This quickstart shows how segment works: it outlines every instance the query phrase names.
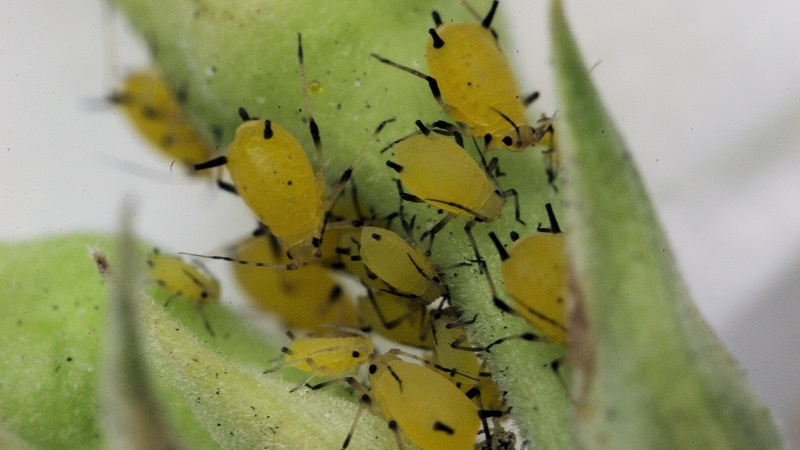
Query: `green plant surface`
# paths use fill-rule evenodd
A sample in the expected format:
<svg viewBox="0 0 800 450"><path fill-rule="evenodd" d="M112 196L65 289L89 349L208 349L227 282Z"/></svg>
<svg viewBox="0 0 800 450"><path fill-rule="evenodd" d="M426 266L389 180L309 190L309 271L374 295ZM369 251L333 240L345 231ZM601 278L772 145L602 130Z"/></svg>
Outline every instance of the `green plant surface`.
<svg viewBox="0 0 800 450"><path fill-rule="evenodd" d="M502 187L518 189L524 226L514 221L508 205L502 218L491 224L477 224L472 231L505 300L496 252L486 235L492 230L504 239L512 230L526 235L548 220L543 205L550 202L570 235L572 266L571 360L574 365L554 374L549 363L565 355L567 349L553 344L510 341L493 348L486 361L510 403L521 437L533 448L777 448L781 444L766 410L758 403L732 360L697 314L676 271L672 257L624 143L600 103L556 1L553 11L553 54L559 89L558 125L565 167L566 204L548 183L539 147L520 153L492 152L500 158ZM425 71L424 46L434 6L446 20L474 21L458 2L411 1L405 2L258 2L114 0L147 40L157 65L174 88L187 93L187 111L206 137L224 148L240 121L235 108L245 106L253 115L278 121L312 151L301 98L296 56L297 32L303 32L308 79L322 86L310 99L325 148L325 172L329 185L337 179L380 120L397 117L357 167L354 178L363 199L380 216L398 209L392 172L376 149L414 130L413 121L446 119L422 80L370 59L371 52ZM342 392L287 392L297 384L290 374L262 375L279 353L220 304L205 308L217 336L210 337L194 307L176 300L165 311L166 292L152 287L152 298L129 291L114 298L137 304L139 329L117 319L117 332L140 333L141 346L111 353L137 370L151 375L158 400L144 405L145 410L162 407L175 439L187 448L339 447L355 414L356 403ZM104 249L113 260L115 246L107 236L79 235L0 246L0 277L10 288L0 291L0 358L11 363L0 368L0 441L49 449L66 444L88 449L103 446L102 424L111 420L99 411L98 372L115 357L101 358L101 338L107 331L107 287L87 255L87 247ZM531 329L524 321L494 308L486 281L475 266L448 270L444 274L455 304L477 322L468 330L475 346ZM475 258L463 232L464 220L456 220L440 233L431 260L442 266ZM363 414L353 442L353 448L394 448L394 440L383 419ZM408 205L408 214L417 215L417 235L441 217L425 205ZM572 373L574 381L571 401L563 385ZM476 10L488 10L489 1L474 1ZM109 444L118 433L105 431Z"/></svg>
<svg viewBox="0 0 800 450"><path fill-rule="evenodd" d="M586 448L780 448L780 439L765 407L756 399L735 362L697 312L676 269L675 262L628 149L596 93L561 8L561 1L555 0L552 9L553 56L561 108L559 125L565 162L568 239L573 270L570 339L578 435Z"/></svg>
<svg viewBox="0 0 800 450"><path fill-rule="evenodd" d="M118 0L113 3L128 16L153 51L155 61L169 82L187 92L187 110L210 137L213 129L222 130L222 142L227 142L240 121L235 109L243 105L252 115L268 118L286 127L309 151L313 149L305 121L297 65L297 32L303 33L307 80L319 83L323 90L309 96L325 149L325 171L329 184L339 176L380 121L394 117L398 120L386 128L380 140L384 144L414 131L413 120L429 121L446 118L432 97L424 81L372 59L370 52L425 70L424 47L431 26L430 11L435 8L447 20L475 21L458 2L413 1L400 3L359 1L351 2L207 2L199 6L191 1L157 2L142 0ZM569 402L562 380L548 364L564 354L563 346L512 341L494 348L487 362L507 396L522 436L543 448L567 448L571 442ZM523 235L534 232L538 223L548 223L544 203L552 203L560 215L559 198L548 183L540 148L520 153L494 152L505 174L500 183L518 190L524 226L514 221L509 204L505 215L492 224L479 224L473 229L481 252L500 287L499 258L487 235L491 229L503 237L513 230ZM487 345L496 339L531 330L522 319L504 314L495 307L486 281L475 266L445 272L453 303L463 309L465 316L479 318L469 332L475 345ZM378 155L376 143L355 169L354 182L359 186L361 199L381 216L399 208L393 172L384 165L387 155ZM457 219L438 235L431 260L443 267L475 257L463 231L464 221ZM425 205L408 205L408 215L417 214L418 234L442 217ZM488 11L490 1L473 4L477 11Z"/></svg>

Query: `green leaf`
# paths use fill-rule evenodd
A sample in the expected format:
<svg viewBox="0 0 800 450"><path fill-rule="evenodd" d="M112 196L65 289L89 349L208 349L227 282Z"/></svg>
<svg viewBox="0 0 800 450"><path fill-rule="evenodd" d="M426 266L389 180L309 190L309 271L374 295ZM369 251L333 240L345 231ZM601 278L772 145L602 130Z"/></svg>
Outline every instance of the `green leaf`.
<svg viewBox="0 0 800 450"><path fill-rule="evenodd" d="M738 367L696 310L679 275L669 247L632 160L632 156L601 102L564 18L560 0L552 3L553 54L560 104L558 123L565 163L566 209L570 253L573 269L570 341L578 431L581 443L588 448L780 448L780 439L767 411L755 397Z"/></svg>

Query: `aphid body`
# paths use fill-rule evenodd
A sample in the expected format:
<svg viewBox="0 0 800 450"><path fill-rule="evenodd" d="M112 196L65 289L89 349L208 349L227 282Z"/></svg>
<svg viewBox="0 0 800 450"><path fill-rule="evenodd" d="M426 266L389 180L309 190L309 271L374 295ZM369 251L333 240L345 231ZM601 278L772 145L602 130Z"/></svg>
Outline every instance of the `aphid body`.
<svg viewBox="0 0 800 450"><path fill-rule="evenodd" d="M285 365L291 365L301 370L310 372L314 375L327 376L337 376L346 372L352 372L360 365L365 363L370 357L374 349L372 341L367 335L359 335L340 337L312 337L295 339L289 347L283 351L289 358L281 367Z"/></svg>
<svg viewBox="0 0 800 450"><path fill-rule="evenodd" d="M202 270L199 266L188 263L178 257L161 253L158 249L154 249L148 257L147 261L149 276L173 296L183 298L199 306L218 301L220 294L220 284L214 277Z"/></svg>
<svg viewBox="0 0 800 450"><path fill-rule="evenodd" d="M165 303L166 307L174 298L180 298L191 302L197 309L210 335L215 335L203 311L203 307L210 303L215 302L219 299L221 290L218 280L204 270L203 266L188 263L176 256L162 254L158 249L154 249L147 257L148 274L150 278L168 292L170 296Z"/></svg>
<svg viewBox="0 0 800 450"><path fill-rule="evenodd" d="M488 178L485 172L468 154L464 149L451 139L434 132L426 134L417 134L400 141L392 147L395 156L393 168L397 171L401 180L413 194L426 202L449 212L486 222L490 222L500 217L506 198L499 194ZM434 169L436 176L431 176Z"/></svg>
<svg viewBox="0 0 800 450"><path fill-rule="evenodd" d="M426 52L427 63L431 74L427 75L374 54L372 56L384 63L405 71L426 80L435 99L449 116L466 126L470 135L486 140L488 150L500 147L513 151L522 151L540 140L543 130L531 128L525 115L525 107L538 97L538 92L523 98L509 63L499 47L494 33L490 27L499 2L494 1L488 15L479 23L443 23L438 13L434 11L433 16L435 27L429 30L430 37L427 43Z"/></svg>
<svg viewBox="0 0 800 450"><path fill-rule="evenodd" d="M321 238L326 208L324 198L324 177L315 175L308 158L300 143L283 127L267 120L247 120L237 128L233 142L229 145L227 155L227 168L239 194L251 210L280 240L287 251L298 264L318 258L317 244Z"/></svg>
<svg viewBox="0 0 800 450"><path fill-rule="evenodd" d="M562 344L566 342L566 318L564 298L566 287L567 266L564 237L563 233L537 233L520 238L512 245L506 254L501 252L502 263L501 270L506 289L519 309L519 313L535 328L543 332L551 341Z"/></svg>
<svg viewBox="0 0 800 450"><path fill-rule="evenodd" d="M417 248L412 246L396 233L387 229L366 226L362 228L360 241L359 252L360 259L369 271L382 281L387 284L391 292L429 304L446 293L444 286L440 281L435 269L426 256Z"/></svg>
<svg viewBox="0 0 800 450"><path fill-rule="evenodd" d="M384 414L391 420L395 420L405 435L413 442L425 449L469 449L473 446L480 423L477 406L471 401L454 385L430 368L405 361L390 353L374 357L369 369L370 391Z"/></svg>
<svg viewBox="0 0 800 450"><path fill-rule="evenodd" d="M437 25L427 43L426 56L431 75L437 82L443 98L446 103L445 112L454 119L468 126L473 136L482 137L488 134L492 137L488 150L501 146L513 151L520 151L537 142L538 138L534 130L528 123L525 113L525 108L516 79L508 61L500 49L496 39L489 27L497 3L496 1L483 24L451 22Z"/></svg>
<svg viewBox="0 0 800 450"><path fill-rule="evenodd" d="M188 167L212 158L212 149L196 131L193 125L184 116L181 102L158 73L153 70L143 70L132 73L126 77L121 88L110 95L110 100L119 106L142 136L166 156Z"/></svg>

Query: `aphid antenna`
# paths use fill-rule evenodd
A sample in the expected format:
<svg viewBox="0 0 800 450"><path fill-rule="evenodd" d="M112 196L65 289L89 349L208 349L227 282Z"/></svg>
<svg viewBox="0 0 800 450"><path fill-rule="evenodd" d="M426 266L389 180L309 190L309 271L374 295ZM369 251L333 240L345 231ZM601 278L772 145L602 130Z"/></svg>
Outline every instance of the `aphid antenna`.
<svg viewBox="0 0 800 450"><path fill-rule="evenodd" d="M226 261L239 264L246 265L287 270L295 270L300 267L295 263L288 264L284 265L280 264L267 263L258 261L251 261L238 259L226 256L216 255L205 255L186 252L179 252L179 254L192 256L201 258Z"/></svg>

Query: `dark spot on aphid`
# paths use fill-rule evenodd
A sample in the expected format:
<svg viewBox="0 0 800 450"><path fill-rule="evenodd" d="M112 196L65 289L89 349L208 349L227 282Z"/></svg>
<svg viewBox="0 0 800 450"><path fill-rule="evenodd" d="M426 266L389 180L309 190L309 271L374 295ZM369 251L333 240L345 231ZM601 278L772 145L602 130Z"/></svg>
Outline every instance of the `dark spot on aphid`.
<svg viewBox="0 0 800 450"><path fill-rule="evenodd" d="M154 120L158 119L159 115L157 110L153 107L149 105L144 105L146 106L143 106L141 111L143 116L148 119L150 120Z"/></svg>
<svg viewBox="0 0 800 450"><path fill-rule="evenodd" d="M212 135L215 142L219 142L221 141L223 136L223 132L222 128L218 125L212 125L211 130Z"/></svg>
<svg viewBox="0 0 800 450"><path fill-rule="evenodd" d="M74 359L70 356L66 358L67 363L68 362L72 362L73 360Z"/></svg>
<svg viewBox="0 0 800 450"><path fill-rule="evenodd" d="M316 237L315 237L313 238L312 239L312 246L316 248L317 248L321 245L321 241L320 238Z"/></svg>
<svg viewBox="0 0 800 450"><path fill-rule="evenodd" d="M178 103L183 104L188 100L188 92L187 88L184 87L176 91L176 99Z"/></svg>
<svg viewBox="0 0 800 450"><path fill-rule="evenodd" d="M388 423L388 428L389 426L390 430L395 431L398 429L398 425L396 421L394 420L390 420Z"/></svg>
<svg viewBox="0 0 800 450"><path fill-rule="evenodd" d="M449 435L453 435L454 433L454 429L447 425L437 420L434 424L433 426L433 430L436 431L440 431L445 433Z"/></svg>
<svg viewBox="0 0 800 450"><path fill-rule="evenodd" d="M341 110L342 109L342 105L341 103L337 103L336 108L337 110Z"/></svg>
<svg viewBox="0 0 800 450"><path fill-rule="evenodd" d="M370 364L369 369L368 367L368 372L371 374L375 374L377 370L377 366L374 364Z"/></svg>
<svg viewBox="0 0 800 450"><path fill-rule="evenodd" d="M520 237L518 233L514 231L513 231L509 234L512 241L517 241L519 238Z"/></svg>
<svg viewBox="0 0 800 450"><path fill-rule="evenodd" d="M288 186L290 186L294 183L293 182L292 180L288 180L287 183Z"/></svg>
<svg viewBox="0 0 800 450"><path fill-rule="evenodd" d="M271 139L273 136L273 131L271 127L271 121L269 120L265 120L264 123L265 129L264 127L263 136L265 140Z"/></svg>
<svg viewBox="0 0 800 450"><path fill-rule="evenodd" d="M502 140L503 144L507 146L511 146L513 143L513 139L509 136L505 136Z"/></svg>
<svg viewBox="0 0 800 450"><path fill-rule="evenodd" d="M355 358L361 357L360 356L360 352L356 351L353 351L352 353L352 357Z"/></svg>
<svg viewBox="0 0 800 450"><path fill-rule="evenodd" d="M371 236L374 240L379 241L381 240L381 235L376 233L373 233Z"/></svg>

